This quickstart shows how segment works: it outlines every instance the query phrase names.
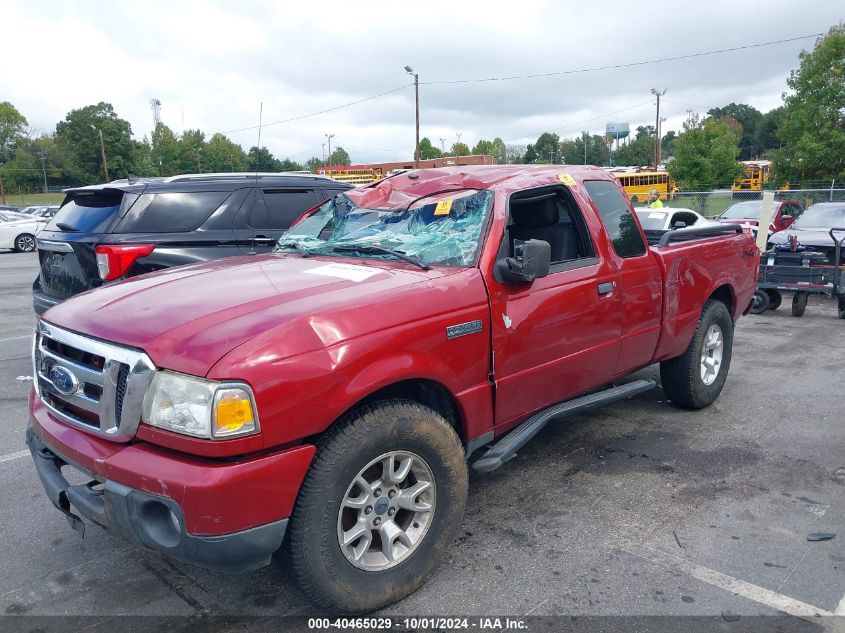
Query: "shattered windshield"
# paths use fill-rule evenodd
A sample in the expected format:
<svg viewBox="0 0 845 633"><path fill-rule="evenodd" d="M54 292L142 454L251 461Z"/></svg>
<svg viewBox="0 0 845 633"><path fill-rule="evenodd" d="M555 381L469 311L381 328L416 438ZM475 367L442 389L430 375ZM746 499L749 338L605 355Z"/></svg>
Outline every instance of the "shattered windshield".
<svg viewBox="0 0 845 633"><path fill-rule="evenodd" d="M321 206L318 210L289 229L279 240L276 250L294 250L304 255L331 255L404 260L425 268L429 265L454 266L472 266L476 258L483 230L493 199L492 192L472 189L439 193L416 200L406 207L383 209L358 207L345 193L336 196Z"/></svg>

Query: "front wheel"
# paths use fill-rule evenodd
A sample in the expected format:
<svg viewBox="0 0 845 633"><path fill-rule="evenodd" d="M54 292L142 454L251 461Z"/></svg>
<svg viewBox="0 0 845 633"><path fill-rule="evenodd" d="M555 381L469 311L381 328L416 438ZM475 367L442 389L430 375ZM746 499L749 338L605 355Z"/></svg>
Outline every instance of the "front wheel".
<svg viewBox="0 0 845 633"><path fill-rule="evenodd" d="M35 250L36 246L35 237L30 234L21 234L15 238L14 244L16 252L31 252Z"/></svg>
<svg viewBox="0 0 845 633"><path fill-rule="evenodd" d="M691 342L683 355L661 363L660 370L661 380L664 392L668 398L678 405L691 409L700 409L713 403L719 396L726 380L731 360L733 336L733 323L729 312L725 304L717 300L710 300L705 305Z"/></svg>
<svg viewBox="0 0 845 633"><path fill-rule="evenodd" d="M462 445L454 430L441 415L415 402L389 399L364 406L336 424L318 443L317 453L301 489L290 521L288 545L294 578L307 597L318 606L331 612L362 613L374 611L400 600L420 587L433 573L460 528L467 496L468 476Z"/></svg>

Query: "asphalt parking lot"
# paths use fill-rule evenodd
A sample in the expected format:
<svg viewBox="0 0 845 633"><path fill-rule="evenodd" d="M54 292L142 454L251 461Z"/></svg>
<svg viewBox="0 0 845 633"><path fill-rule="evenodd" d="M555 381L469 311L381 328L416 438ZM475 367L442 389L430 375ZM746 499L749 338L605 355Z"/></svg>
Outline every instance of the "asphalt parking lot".
<svg viewBox="0 0 845 633"><path fill-rule="evenodd" d="M798 615L845 613L845 431L842 405L845 389L845 322L837 320L833 302L812 301L803 319L792 318L787 308L739 320L733 362L725 391L713 407L696 413L676 409L657 389L626 402L548 426L517 458L489 476L473 476L463 530L442 566L422 590L387 610L387 614L618 615ZM11 615L87 614L102 622L123 614L307 615L314 612L278 564L243 577L223 577L129 546L91 525L82 541L45 497L24 444L31 330L34 323L29 288L37 272L37 255L0 252L0 482L0 529L5 541L0 551L0 613ZM837 532L833 541L807 542L808 533ZM643 377L659 378L655 367L642 372Z"/></svg>

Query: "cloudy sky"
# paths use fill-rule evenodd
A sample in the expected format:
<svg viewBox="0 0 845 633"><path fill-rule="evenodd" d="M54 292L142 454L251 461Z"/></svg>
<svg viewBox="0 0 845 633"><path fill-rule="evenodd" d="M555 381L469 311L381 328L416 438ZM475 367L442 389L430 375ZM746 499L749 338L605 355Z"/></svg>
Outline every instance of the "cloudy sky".
<svg viewBox="0 0 845 633"><path fill-rule="evenodd" d="M275 155L302 161L321 154L326 133L349 152L354 162L404 160L413 154L414 108L412 80L402 68L410 63L420 75L421 135L450 146L458 137L471 146L479 139L500 136L508 143L531 143L541 131L550 130L568 138L584 130L600 133L608 121L626 121L635 126L654 122L652 87L667 90L661 109L667 120L663 130L678 128L690 108L701 112L732 101L749 103L764 111L779 105L789 71L796 68L799 51L813 47L812 39L702 57L616 69L504 81L469 80L568 71L678 56L824 32L845 17L840 2L773 0L761 3L714 0L707 2L514 1L334 2L222 1L77 1L1 0L3 67L0 73L0 100L10 100L37 129L52 131L68 110L101 101L111 102L139 139L154 127L149 98L162 101L161 119L177 133L190 128L224 132L246 148L256 143L259 106L263 101L262 141ZM390 94L314 116L300 117L393 90Z"/></svg>

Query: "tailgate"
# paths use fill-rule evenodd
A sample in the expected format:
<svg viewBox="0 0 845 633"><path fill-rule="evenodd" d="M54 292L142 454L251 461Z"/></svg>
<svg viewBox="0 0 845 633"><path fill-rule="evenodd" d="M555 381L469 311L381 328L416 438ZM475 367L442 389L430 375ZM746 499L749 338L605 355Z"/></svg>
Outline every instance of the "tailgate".
<svg viewBox="0 0 845 633"><path fill-rule="evenodd" d="M96 245L102 241L104 234L68 235L44 231L38 236L37 244L40 268L39 275L39 283L41 291L51 297L61 300L102 285L97 268L95 252Z"/></svg>
<svg viewBox="0 0 845 633"><path fill-rule="evenodd" d="M105 239L137 196L112 188L70 190L62 207L38 235L37 244L40 268L38 283L41 292L54 299L61 300L102 285L97 267L95 247Z"/></svg>

